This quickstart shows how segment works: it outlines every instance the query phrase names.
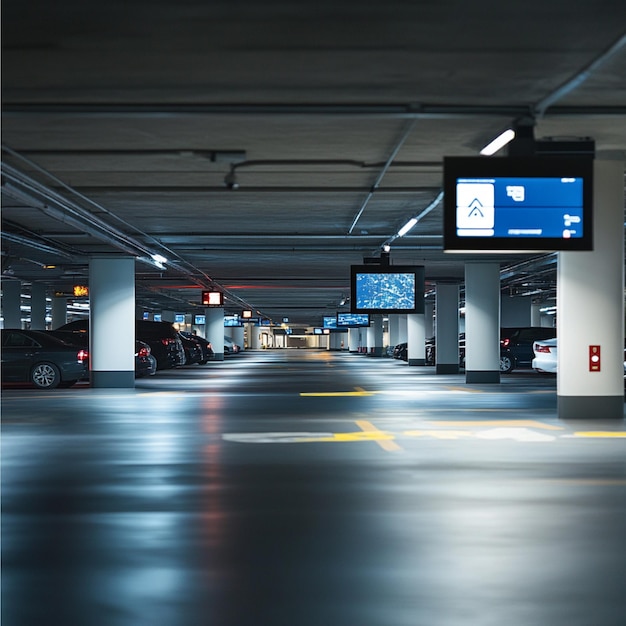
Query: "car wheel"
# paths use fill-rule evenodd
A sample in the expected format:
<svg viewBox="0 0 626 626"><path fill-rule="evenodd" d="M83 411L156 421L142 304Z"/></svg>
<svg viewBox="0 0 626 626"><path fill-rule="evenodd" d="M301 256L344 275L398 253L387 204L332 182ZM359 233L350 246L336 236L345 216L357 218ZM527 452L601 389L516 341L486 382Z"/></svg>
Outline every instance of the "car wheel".
<svg viewBox="0 0 626 626"><path fill-rule="evenodd" d="M51 363L44 362L35 365L31 372L31 381L37 388L48 389L56 388L61 381L60 371L59 371L58 367Z"/></svg>
<svg viewBox="0 0 626 626"><path fill-rule="evenodd" d="M514 366L513 361L511 357L507 355L500 355L500 372L504 374L509 373L513 370Z"/></svg>

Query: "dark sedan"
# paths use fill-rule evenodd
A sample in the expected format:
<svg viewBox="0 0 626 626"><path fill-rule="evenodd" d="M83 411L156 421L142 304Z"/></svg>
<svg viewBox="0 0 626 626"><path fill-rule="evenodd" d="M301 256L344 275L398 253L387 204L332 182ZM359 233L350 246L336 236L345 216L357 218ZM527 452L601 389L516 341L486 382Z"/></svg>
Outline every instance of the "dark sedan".
<svg viewBox="0 0 626 626"><path fill-rule="evenodd" d="M1 334L2 353L1 370L3 383L30 383L41 389L51 389L57 387L69 387L79 380L88 378L88 352L85 348L63 340L44 331L13 329L2 329Z"/></svg>
<svg viewBox="0 0 626 626"><path fill-rule="evenodd" d="M180 334L185 338L193 341L199 345L202 354L201 359L199 362L202 365L206 364L210 359L211 361L214 357L214 353L211 342L206 339L195 334L184 331L181 331Z"/></svg>

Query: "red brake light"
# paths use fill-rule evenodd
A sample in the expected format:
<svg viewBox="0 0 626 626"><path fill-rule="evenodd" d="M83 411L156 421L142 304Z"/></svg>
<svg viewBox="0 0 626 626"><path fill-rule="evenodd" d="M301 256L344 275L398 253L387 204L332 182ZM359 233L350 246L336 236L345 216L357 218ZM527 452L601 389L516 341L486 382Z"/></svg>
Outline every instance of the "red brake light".
<svg viewBox="0 0 626 626"><path fill-rule="evenodd" d="M510 343L510 338L506 338L501 340L501 346L507 348Z"/></svg>
<svg viewBox="0 0 626 626"><path fill-rule="evenodd" d="M550 353L551 351L549 346L541 345L542 344L537 344L533 350L537 353Z"/></svg>
<svg viewBox="0 0 626 626"><path fill-rule="evenodd" d="M161 341L163 345L167 346L174 342L175 340L171 338L162 338Z"/></svg>
<svg viewBox="0 0 626 626"><path fill-rule="evenodd" d="M89 356L88 350L82 349L77 352L77 359L79 362L83 362L88 360Z"/></svg>
<svg viewBox="0 0 626 626"><path fill-rule="evenodd" d="M139 350L137 354L140 357L146 357L150 354L150 350L147 347L143 346L139 349Z"/></svg>

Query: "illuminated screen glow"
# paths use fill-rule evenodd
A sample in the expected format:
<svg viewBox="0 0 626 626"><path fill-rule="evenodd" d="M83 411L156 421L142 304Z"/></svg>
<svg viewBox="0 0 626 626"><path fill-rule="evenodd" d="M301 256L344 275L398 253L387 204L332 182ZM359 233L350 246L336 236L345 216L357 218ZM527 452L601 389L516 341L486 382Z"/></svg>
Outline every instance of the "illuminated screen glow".
<svg viewBox="0 0 626 626"><path fill-rule="evenodd" d="M351 312L356 313L424 313L424 266L393 266L363 265L351 267Z"/></svg>
<svg viewBox="0 0 626 626"><path fill-rule="evenodd" d="M369 326L370 322L369 318L369 314L341 313L337 313L337 327L354 327Z"/></svg>
<svg viewBox="0 0 626 626"><path fill-rule="evenodd" d="M478 251L482 252L584 250L592 250L592 194L593 160L589 157L523 157L501 158L467 157L444 159L444 251Z"/></svg>

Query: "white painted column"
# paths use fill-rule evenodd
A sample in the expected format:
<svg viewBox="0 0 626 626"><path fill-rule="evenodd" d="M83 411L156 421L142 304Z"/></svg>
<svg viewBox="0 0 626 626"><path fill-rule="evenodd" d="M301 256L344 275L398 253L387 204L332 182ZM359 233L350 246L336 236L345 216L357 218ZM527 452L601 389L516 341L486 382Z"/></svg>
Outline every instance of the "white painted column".
<svg viewBox="0 0 626 626"><path fill-rule="evenodd" d="M2 293L2 302L3 328L22 329L21 298L21 281L3 278L1 283Z"/></svg>
<svg viewBox="0 0 626 626"><path fill-rule="evenodd" d="M465 343L466 347L465 372L467 383L500 383L500 267L498 262L478 261L465 263Z"/></svg>
<svg viewBox="0 0 626 626"><path fill-rule="evenodd" d="M557 392L559 419L623 419L624 409L623 367L624 307L624 239L623 218L624 196L624 163L620 160L596 160L594 166L594 211L593 228L594 250L587 252L560 252L558 261L557 290L558 317L557 321L558 355ZM590 371L590 346L600 346L600 371Z"/></svg>
<svg viewBox="0 0 626 626"><path fill-rule="evenodd" d="M408 366L425 366L425 337L424 314L407 314L407 334L408 336L407 343Z"/></svg>
<svg viewBox="0 0 626 626"><path fill-rule="evenodd" d="M383 324L382 315L377 314L370 316L370 324L368 336L368 347L370 356L379 357L383 356Z"/></svg>
<svg viewBox="0 0 626 626"><path fill-rule="evenodd" d="M360 329L356 328L354 329L348 329L348 348L350 352L358 352L360 345L359 340L360 342Z"/></svg>
<svg viewBox="0 0 626 626"><path fill-rule="evenodd" d="M397 343L401 343L408 342L407 319L407 314L399 314L398 317L399 322L398 329L398 339Z"/></svg>
<svg viewBox="0 0 626 626"><path fill-rule="evenodd" d="M224 361L224 338L225 334L224 327L224 311L223 307L211 307L205 309L205 314L206 322L205 326L206 330L206 337L211 343L213 348L215 361Z"/></svg>
<svg viewBox="0 0 626 626"><path fill-rule="evenodd" d="M239 345L242 351L245 349L244 342L244 330L243 326L239 327L232 327L229 329L233 332L231 334L233 340L235 344Z"/></svg>
<svg viewBox="0 0 626 626"><path fill-rule="evenodd" d="M459 325L459 286L455 284L437 284L436 291L436 355L435 359L436 365L436 374L457 374L459 370L459 347L458 343Z"/></svg>
<svg viewBox="0 0 626 626"><path fill-rule="evenodd" d="M51 328L56 329L67 323L67 298L60 296L53 296L51 306L51 318L52 316Z"/></svg>
<svg viewBox="0 0 626 626"><path fill-rule="evenodd" d="M261 332L262 328L252 323L248 323L248 331L249 345L249 349L253 350L257 350L261 349Z"/></svg>
<svg viewBox="0 0 626 626"><path fill-rule="evenodd" d="M135 259L131 257L91 257L90 262L89 294L90 300L90 370L91 386L97 388L134 388L135 384L134 370L135 336Z"/></svg>

